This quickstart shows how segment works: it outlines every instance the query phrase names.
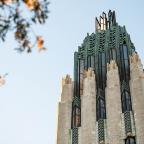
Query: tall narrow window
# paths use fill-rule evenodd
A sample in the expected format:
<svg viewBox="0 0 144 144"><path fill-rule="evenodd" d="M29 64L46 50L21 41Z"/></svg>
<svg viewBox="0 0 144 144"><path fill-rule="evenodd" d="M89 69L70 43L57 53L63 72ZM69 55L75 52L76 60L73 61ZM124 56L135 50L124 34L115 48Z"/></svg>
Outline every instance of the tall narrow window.
<svg viewBox="0 0 144 144"><path fill-rule="evenodd" d="M92 54L91 59L91 66L93 69L94 71L95 65L95 58Z"/></svg>
<svg viewBox="0 0 144 144"><path fill-rule="evenodd" d="M75 108L73 108L72 115L72 127L75 127Z"/></svg>
<svg viewBox="0 0 144 144"><path fill-rule="evenodd" d="M80 86L79 90L80 88L80 97L83 93L83 81L84 67L84 60L82 59L80 59L80 83L79 88Z"/></svg>
<svg viewBox="0 0 144 144"><path fill-rule="evenodd" d="M131 102L129 93L126 91L125 92L126 105L126 108L129 112L131 109Z"/></svg>
<svg viewBox="0 0 144 144"><path fill-rule="evenodd" d="M129 68L130 70L129 65L129 59L128 52L128 48L125 43L124 41L124 44L120 46L120 56L121 62L120 60L121 64L121 68L120 66L121 70L120 69L121 73L121 80L126 80L124 81L129 82L129 76L130 78L129 73Z"/></svg>
<svg viewBox="0 0 144 144"><path fill-rule="evenodd" d="M101 119L105 119L105 104L104 99L103 99L99 97L97 103L97 120Z"/></svg>
<svg viewBox="0 0 144 144"><path fill-rule="evenodd" d="M102 54L100 52L98 55L98 87L101 88L102 88L102 81L103 83L102 78Z"/></svg>
<svg viewBox="0 0 144 144"><path fill-rule="evenodd" d="M75 115L76 123L76 127L79 127L80 125L80 108L76 107L76 117Z"/></svg>
<svg viewBox="0 0 144 144"><path fill-rule="evenodd" d="M88 64L87 68L88 66L88 68L91 67L91 56L88 56L87 58Z"/></svg>
<svg viewBox="0 0 144 144"><path fill-rule="evenodd" d="M80 125L80 123L81 119L80 121L81 114L80 107L79 109L76 105L73 109L73 117L72 118L73 122L71 123L73 123L73 127L79 127Z"/></svg>
<svg viewBox="0 0 144 144"><path fill-rule="evenodd" d="M122 94L122 106L123 112L132 110L131 101L131 99L129 94L125 89L124 92Z"/></svg>
<svg viewBox="0 0 144 144"><path fill-rule="evenodd" d="M102 53L102 60L101 58L102 64L102 82L103 80L102 86L103 90L105 88L106 74L106 58L105 53Z"/></svg>
<svg viewBox="0 0 144 144"><path fill-rule="evenodd" d="M129 137L125 140L125 144L136 144L135 137Z"/></svg>
<svg viewBox="0 0 144 144"><path fill-rule="evenodd" d="M80 96L80 60L78 60L78 67L77 71L78 69L77 74L77 96Z"/></svg>
<svg viewBox="0 0 144 144"><path fill-rule="evenodd" d="M101 118L104 119L105 117L105 107L104 100L102 99L100 99L101 110L100 111Z"/></svg>
<svg viewBox="0 0 144 144"><path fill-rule="evenodd" d="M116 60L116 56L117 58L116 53L116 49L113 48L112 51L112 56L113 60Z"/></svg>

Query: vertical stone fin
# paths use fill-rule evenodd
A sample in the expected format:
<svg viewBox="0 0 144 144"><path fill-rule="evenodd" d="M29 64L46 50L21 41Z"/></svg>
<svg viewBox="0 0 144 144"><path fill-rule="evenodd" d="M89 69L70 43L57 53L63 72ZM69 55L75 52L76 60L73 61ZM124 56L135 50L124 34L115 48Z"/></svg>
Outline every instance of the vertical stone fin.
<svg viewBox="0 0 144 144"><path fill-rule="evenodd" d="M58 122L57 139L57 144L67 144L70 142L70 138L69 134L70 136L71 122L71 117L72 105L73 91L73 87L72 80L68 74L66 77L62 79L62 88L61 101L59 102L58 111Z"/></svg>

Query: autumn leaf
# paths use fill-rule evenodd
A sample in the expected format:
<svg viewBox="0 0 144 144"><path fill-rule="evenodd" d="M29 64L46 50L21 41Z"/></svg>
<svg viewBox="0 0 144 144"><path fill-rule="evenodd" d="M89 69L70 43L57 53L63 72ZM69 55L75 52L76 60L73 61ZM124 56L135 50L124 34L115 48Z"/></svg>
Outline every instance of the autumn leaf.
<svg viewBox="0 0 144 144"><path fill-rule="evenodd" d="M4 78L0 76L0 86L4 85L5 83L5 79Z"/></svg>
<svg viewBox="0 0 144 144"><path fill-rule="evenodd" d="M37 0L24 0L25 3L30 10L33 10L34 9L37 2Z"/></svg>
<svg viewBox="0 0 144 144"><path fill-rule="evenodd" d="M43 46L44 42L43 37L42 36L38 36L37 39L37 46L39 50L39 51L44 50L45 50L47 49Z"/></svg>
<svg viewBox="0 0 144 144"><path fill-rule="evenodd" d="M42 37L43 36L38 36L37 39L37 46L40 50L43 46L44 41Z"/></svg>

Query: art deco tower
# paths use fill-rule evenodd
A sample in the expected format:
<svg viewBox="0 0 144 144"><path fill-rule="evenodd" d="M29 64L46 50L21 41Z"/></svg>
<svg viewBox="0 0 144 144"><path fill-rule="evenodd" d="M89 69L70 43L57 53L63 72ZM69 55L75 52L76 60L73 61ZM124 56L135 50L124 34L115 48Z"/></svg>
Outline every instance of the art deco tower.
<svg viewBox="0 0 144 144"><path fill-rule="evenodd" d="M78 49L78 52L75 52L74 57L74 80L73 82L68 74L63 80L61 100L59 103L58 124L57 144L144 144L144 73L141 61L130 38L130 36L127 32L124 26L120 26L116 21L115 12L109 11L107 16L104 12L98 21L96 17L96 32L89 35L88 33L82 44Z"/></svg>

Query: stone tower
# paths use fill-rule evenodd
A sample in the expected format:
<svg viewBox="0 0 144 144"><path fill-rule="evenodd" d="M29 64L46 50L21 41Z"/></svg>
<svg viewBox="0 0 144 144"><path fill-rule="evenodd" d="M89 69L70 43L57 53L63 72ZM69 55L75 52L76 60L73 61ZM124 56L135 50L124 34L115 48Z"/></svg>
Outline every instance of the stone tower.
<svg viewBox="0 0 144 144"><path fill-rule="evenodd" d="M79 46L78 51L74 55L74 79L73 82L68 74L63 80L61 100L59 103L58 124L57 144L144 144L144 72L142 64L128 33L127 32L124 26L120 26L116 21L115 11L109 11L108 14L102 13L99 20L96 17L96 32L86 36L81 46Z"/></svg>

